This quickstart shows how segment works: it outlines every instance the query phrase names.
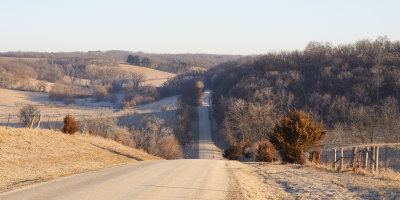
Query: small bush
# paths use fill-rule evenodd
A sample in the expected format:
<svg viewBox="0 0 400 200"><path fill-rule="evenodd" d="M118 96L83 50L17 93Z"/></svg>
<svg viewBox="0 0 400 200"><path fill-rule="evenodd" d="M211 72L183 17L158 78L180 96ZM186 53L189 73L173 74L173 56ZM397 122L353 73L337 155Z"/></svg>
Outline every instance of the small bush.
<svg viewBox="0 0 400 200"><path fill-rule="evenodd" d="M241 145L233 144L228 147L230 148L224 150L223 157L228 159L231 160L235 160L239 159L240 155L241 157L243 153L243 147Z"/></svg>
<svg viewBox="0 0 400 200"><path fill-rule="evenodd" d="M302 155L303 152L307 152L309 148L317 146L319 142L327 132L322 129L323 122L316 124L311 120L310 115L306 115L300 111L295 110L291 111L289 110L288 116L282 116L281 121L274 126L273 132L270 136L270 141L275 147L279 152L284 162L304 164L304 158Z"/></svg>
<svg viewBox="0 0 400 200"><path fill-rule="evenodd" d="M120 127L116 126L117 127L113 127L111 131L109 132L107 136L108 138L113 140L117 142L127 146L131 143L132 139L132 135L129 131L128 128L124 127Z"/></svg>
<svg viewBox="0 0 400 200"><path fill-rule="evenodd" d="M92 136L94 131L93 130L92 128L89 128L88 132L90 136Z"/></svg>
<svg viewBox="0 0 400 200"><path fill-rule="evenodd" d="M173 135L169 135L169 136L163 138L159 145L160 152L159 155L161 157L168 160L174 159L178 159L183 157L183 152L182 154L181 146L178 141Z"/></svg>
<svg viewBox="0 0 400 200"><path fill-rule="evenodd" d="M321 154L319 149L315 149L309 153L309 161L315 164L322 164L321 157L320 158Z"/></svg>
<svg viewBox="0 0 400 200"><path fill-rule="evenodd" d="M243 154L245 158L254 158L255 153L256 149L254 148L254 144L253 144L248 141L249 142L246 142L243 148Z"/></svg>
<svg viewBox="0 0 400 200"><path fill-rule="evenodd" d="M273 162L278 161L278 158L276 156L276 151L273 145L268 141L264 141L258 146L256 156L256 160L260 162Z"/></svg>
<svg viewBox="0 0 400 200"><path fill-rule="evenodd" d="M124 110L130 109L132 107L130 102L126 101L124 101L123 104L123 106L122 106Z"/></svg>
<svg viewBox="0 0 400 200"><path fill-rule="evenodd" d="M74 119L69 113L64 119L64 125L62 129L62 132L68 134L72 135L73 134L79 130L79 126L77 126L77 122Z"/></svg>

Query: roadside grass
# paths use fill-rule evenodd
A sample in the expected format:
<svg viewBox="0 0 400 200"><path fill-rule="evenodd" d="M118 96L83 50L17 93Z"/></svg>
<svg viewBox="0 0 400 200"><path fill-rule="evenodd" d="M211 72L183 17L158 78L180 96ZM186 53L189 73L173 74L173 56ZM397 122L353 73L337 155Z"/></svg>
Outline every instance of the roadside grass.
<svg viewBox="0 0 400 200"><path fill-rule="evenodd" d="M340 172L332 170L328 167L321 166L290 164L278 162L269 163L251 162L244 162L230 161L229 166L233 171L234 178L238 184L238 190L244 199L392 199L400 196L400 182L392 178L387 179L388 176L395 175L389 171L382 171L378 174L359 174L351 172Z"/></svg>
<svg viewBox="0 0 400 200"><path fill-rule="evenodd" d="M329 165L323 164L316 164L306 160L306 164L302 167L306 168L309 167L309 168L313 168L329 172L337 172L344 173L361 175L365 176L378 178L389 181L400 181L400 172L394 170L390 168L380 168L378 173L370 170L370 169L359 168L354 171L349 167L351 163L347 162L344 162L345 168L346 169L342 171L338 171L334 169L332 165L328 164Z"/></svg>
<svg viewBox="0 0 400 200"><path fill-rule="evenodd" d="M0 127L0 191L36 182L38 182L63 176L81 173L108 167L126 164L139 161L152 160L160 160L161 158L150 155L142 151L125 146L114 141L100 137L79 134L71 135L67 135L57 131L42 129L9 128L6 131L5 127Z"/></svg>

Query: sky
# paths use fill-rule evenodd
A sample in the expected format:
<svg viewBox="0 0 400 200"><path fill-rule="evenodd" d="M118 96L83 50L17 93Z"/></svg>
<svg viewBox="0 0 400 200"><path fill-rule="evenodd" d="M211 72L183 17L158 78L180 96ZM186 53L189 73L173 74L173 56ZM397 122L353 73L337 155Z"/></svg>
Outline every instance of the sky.
<svg viewBox="0 0 400 200"><path fill-rule="evenodd" d="M330 0L285 0L200 0L196 1L190 0L69 0L0 0L0 51L39 51L43 52L109 50L118 50L141 51L149 53L201 53L224 54L260 54L279 51L302 50L310 41L327 42L337 45L350 43L364 39L374 40L379 36L387 36L391 41L400 40L400 0Z"/></svg>

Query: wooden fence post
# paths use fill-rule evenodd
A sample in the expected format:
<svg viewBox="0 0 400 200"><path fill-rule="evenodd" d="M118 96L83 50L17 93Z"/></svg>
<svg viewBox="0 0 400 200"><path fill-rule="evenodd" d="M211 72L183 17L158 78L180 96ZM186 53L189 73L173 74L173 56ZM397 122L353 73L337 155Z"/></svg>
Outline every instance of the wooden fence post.
<svg viewBox="0 0 400 200"><path fill-rule="evenodd" d="M22 118L20 116L19 120L19 124L22 129Z"/></svg>
<svg viewBox="0 0 400 200"><path fill-rule="evenodd" d="M334 152L334 158L333 165L335 171L337 168L337 154L336 156L337 152L337 150L335 147Z"/></svg>
<svg viewBox="0 0 400 200"><path fill-rule="evenodd" d="M36 115L34 115L29 127L30 130L33 126L35 119Z"/></svg>
<svg viewBox="0 0 400 200"><path fill-rule="evenodd" d="M357 147L353 147L353 158L351 162L351 166L353 169L354 171L355 167L355 162L357 154Z"/></svg>
<svg viewBox="0 0 400 200"><path fill-rule="evenodd" d="M375 152L374 157L375 155L374 160L374 166L375 164L374 169L377 173L379 170L379 146L376 146L375 148Z"/></svg>
<svg viewBox="0 0 400 200"><path fill-rule="evenodd" d="M385 160L384 164L384 168L387 169L387 165L388 161L387 163L388 159L388 146L385 146L385 151L384 156Z"/></svg>
<svg viewBox="0 0 400 200"><path fill-rule="evenodd" d="M344 165L343 167L344 163L344 155L343 148L340 148L341 152L340 165L340 170L339 168L340 171L344 169Z"/></svg>
<svg viewBox="0 0 400 200"><path fill-rule="evenodd" d="M7 123L6 127L6 131L8 129L10 117L10 114L9 114Z"/></svg>
<svg viewBox="0 0 400 200"><path fill-rule="evenodd" d="M48 121L47 126L48 124L48 129L51 129L50 122L49 123L50 119L50 114L48 117Z"/></svg>
<svg viewBox="0 0 400 200"><path fill-rule="evenodd" d="M39 115L38 124L37 122L37 127L35 128L40 128L41 119L41 115Z"/></svg>
<svg viewBox="0 0 400 200"><path fill-rule="evenodd" d="M328 165L328 150L326 150L325 153L325 163L327 167Z"/></svg>
<svg viewBox="0 0 400 200"><path fill-rule="evenodd" d="M374 161L375 157L375 149L373 145L371 148L370 146L371 158L372 161L371 166L371 171L374 171L375 163L375 159Z"/></svg>
<svg viewBox="0 0 400 200"><path fill-rule="evenodd" d="M368 165L368 160L369 148L367 147L365 148L364 163L364 168L367 169Z"/></svg>

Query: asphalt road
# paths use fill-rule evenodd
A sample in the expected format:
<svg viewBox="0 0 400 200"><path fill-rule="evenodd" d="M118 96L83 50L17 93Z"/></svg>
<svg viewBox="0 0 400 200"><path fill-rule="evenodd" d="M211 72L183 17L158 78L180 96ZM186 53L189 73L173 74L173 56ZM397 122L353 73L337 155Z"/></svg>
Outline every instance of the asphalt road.
<svg viewBox="0 0 400 200"><path fill-rule="evenodd" d="M211 91L205 91L204 93L202 105L198 106L198 111L199 127L198 134L199 152L198 157L199 155L199 159L213 159L215 158L214 153L213 147L214 147L211 136L211 128L210 124L209 111L211 103Z"/></svg>
<svg viewBox="0 0 400 200"><path fill-rule="evenodd" d="M105 169L98 171L77 175L67 177L33 185L4 193L0 193L0 200L44 200L48 199L61 200L102 200L143 199L225 199L229 193L228 188L226 164L227 161L217 160L185 159L187 160L155 161L145 161L127 165Z"/></svg>

